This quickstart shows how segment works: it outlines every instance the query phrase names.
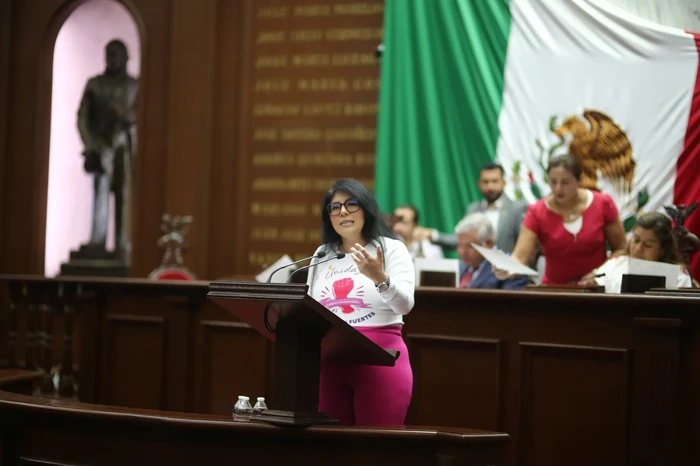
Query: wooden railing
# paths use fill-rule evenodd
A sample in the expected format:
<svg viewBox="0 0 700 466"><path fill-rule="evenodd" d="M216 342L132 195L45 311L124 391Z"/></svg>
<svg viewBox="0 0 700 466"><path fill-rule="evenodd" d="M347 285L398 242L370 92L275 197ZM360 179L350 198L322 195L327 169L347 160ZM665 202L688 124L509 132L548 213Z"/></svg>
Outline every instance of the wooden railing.
<svg viewBox="0 0 700 466"><path fill-rule="evenodd" d="M508 433L512 440L507 451L507 464L570 465L673 465L700 464L700 451L693 445L700 432L700 294L654 290L647 295L614 295L537 291L514 292L420 287L416 292L416 306L405 319L404 331L414 375L414 391L407 422L411 424L465 427ZM10 367L36 368L43 373L37 392L52 394L51 370L59 367L59 393L69 397L77 390L78 399L85 402L140 408L228 415L237 395L266 396L272 408L273 344L205 298L208 282L173 283L114 279L53 279L0 276L1 307L5 331L0 332L0 354Z"/></svg>

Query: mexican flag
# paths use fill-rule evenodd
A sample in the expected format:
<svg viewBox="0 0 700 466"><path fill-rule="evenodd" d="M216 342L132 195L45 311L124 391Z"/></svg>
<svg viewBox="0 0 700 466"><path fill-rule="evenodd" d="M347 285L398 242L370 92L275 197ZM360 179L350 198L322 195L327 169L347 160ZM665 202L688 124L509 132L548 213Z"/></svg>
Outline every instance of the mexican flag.
<svg viewBox="0 0 700 466"><path fill-rule="evenodd" d="M583 163L583 185L612 195L628 231L641 212L662 211L664 205L700 202L700 84L699 63L700 35L648 22L599 0L488 0L386 0L375 187L382 210L391 211L398 203L414 203L421 212L421 224L451 232L470 202L481 198L476 184L480 165L494 159L505 167L508 196L534 202L549 192L545 170L550 156L570 152ZM688 219L685 226L700 236L700 207ZM700 252L694 260L694 276L700 277Z"/></svg>

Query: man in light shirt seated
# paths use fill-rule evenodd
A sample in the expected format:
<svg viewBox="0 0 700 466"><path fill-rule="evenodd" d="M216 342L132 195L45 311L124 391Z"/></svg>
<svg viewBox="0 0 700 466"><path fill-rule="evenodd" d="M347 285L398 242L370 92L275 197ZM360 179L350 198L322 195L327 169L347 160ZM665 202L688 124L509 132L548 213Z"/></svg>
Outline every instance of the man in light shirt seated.
<svg viewBox="0 0 700 466"><path fill-rule="evenodd" d="M419 217L417 209L412 205L406 204L397 207L394 211L392 216L393 230L396 235L404 242L410 254L412 259L420 258L433 259L439 259L444 257L442 248L432 243L427 239L419 240L414 240L414 232L418 225Z"/></svg>
<svg viewBox="0 0 700 466"><path fill-rule="evenodd" d="M468 215L459 222L455 228L455 233L457 240L457 250L460 261L460 288L496 289L511 290L523 289L528 283L528 277L520 276L499 280L494 273L491 265L471 244L476 244L488 248L494 248L494 231L491 222L485 213L473 213Z"/></svg>

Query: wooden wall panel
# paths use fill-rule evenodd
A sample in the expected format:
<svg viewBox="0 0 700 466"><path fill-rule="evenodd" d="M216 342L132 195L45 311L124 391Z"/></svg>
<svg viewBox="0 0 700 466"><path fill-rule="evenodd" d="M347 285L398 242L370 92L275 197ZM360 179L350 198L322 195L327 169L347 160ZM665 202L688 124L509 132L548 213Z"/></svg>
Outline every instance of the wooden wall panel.
<svg viewBox="0 0 700 466"><path fill-rule="evenodd" d="M164 317L124 315L115 314L106 316L103 346L102 371L104 375L103 394L103 403L143 408L158 406L158 409L166 409L165 397L167 344L167 328ZM134 380L147 380L152 378L160 382L153 384L133 384Z"/></svg>
<svg viewBox="0 0 700 466"><path fill-rule="evenodd" d="M608 462L612 464L628 464L628 458L631 373L630 366L630 350L626 349L531 343L522 343L521 376L520 380L519 451L520 464L530 466L557 466L562 458L569 457L568 464L583 466ZM596 425L594 429L584 427Z"/></svg>
<svg viewBox="0 0 700 466"><path fill-rule="evenodd" d="M155 244L161 234L160 219L165 210L166 202L166 186L170 128L169 110L172 104L169 84L171 77L170 61L173 39L177 32L173 27L173 0L130 0L126 5L133 5L133 12L142 29L141 66L138 126L138 158L135 165L134 207L132 244L132 276L145 277L161 262L162 253ZM185 96L180 96L180 100L188 98L189 94Z"/></svg>
<svg viewBox="0 0 700 466"><path fill-rule="evenodd" d="M634 423L642 423L644 419L653 418L657 420L647 431L637 430L633 438L633 451L638 451L641 445L649 445L645 459L654 464L665 462L672 464L678 461L675 451L669 453L678 438L686 437L692 433L692 420L687 409L682 407L690 405L692 399L696 398L696 394L682 389L687 380L679 374L684 370L689 370L693 373L692 358L682 357L683 351L690 351L690 333L681 320L673 318L635 318L634 323L637 330L636 338L639 343L649 347L649 351L636 357L638 368L635 374L638 388L635 393L638 409L634 413ZM670 401L659 405L659 400L668 398L672 394ZM650 374L660 374L652 378ZM649 380L640 384L639 380Z"/></svg>
<svg viewBox="0 0 700 466"><path fill-rule="evenodd" d="M463 426L468 425L478 429L491 430L499 430L499 416L501 401L503 395L500 381L505 362L502 342L498 340L428 334L407 334L411 362L414 372L414 389L409 416L413 419L420 419L432 424L450 426ZM441 387L440 395L436 396L430 388L437 385Z"/></svg>
<svg viewBox="0 0 700 466"><path fill-rule="evenodd" d="M165 212L178 215L192 214L196 222L189 235L190 251L187 256L189 265L197 275L206 275L208 235L210 166L212 145L213 102L215 98L214 77L215 63L214 59L216 47L217 6L220 2L213 0L203 0L196 2L189 0L173 0L172 41L169 60L170 66L170 78L168 124L169 133L167 158Z"/></svg>
<svg viewBox="0 0 700 466"><path fill-rule="evenodd" d="M267 374L267 362L271 357L266 339L242 322L235 322L211 320L204 320L200 322L196 347L196 411L230 416L235 401L239 395L249 396L253 405L257 396L266 396Z"/></svg>
<svg viewBox="0 0 700 466"><path fill-rule="evenodd" d="M2 212L4 216L3 224L13 224L12 228L3 228L3 253L0 257L4 270L15 270L19 272L39 272L38 253L43 250L43 244L37 244L38 239L44 234L37 226L39 211L44 197L44 220L47 185L41 185L42 175L48 172L48 163L40 164L40 149L48 140L48 128L39 129L37 123L45 123L47 114L40 115L46 108L38 99L43 85L38 78L51 63L51 56L39 60L45 43L42 32L50 29L51 18L57 13L62 2L55 0L49 0L39 5L32 1L12 3L11 20L11 47L7 134L6 149L4 155L4 178L0 188L4 190Z"/></svg>
<svg viewBox="0 0 700 466"><path fill-rule="evenodd" d="M10 74L11 32L11 27L12 7L11 0L0 0L0 180L4 180L4 169L6 153L7 133L7 129L9 109L8 103L9 95L8 90ZM0 211L0 244L2 244L3 238L3 217L1 209ZM0 210L3 206L3 190L0 186Z"/></svg>
<svg viewBox="0 0 700 466"><path fill-rule="evenodd" d="M250 0L232 1L220 0L216 20L215 72L213 86L217 94L213 100L213 114L210 171L208 225L201 225L207 229L208 246L206 248L208 277L214 279L225 277L237 272L236 264L241 263L246 254L236 247L236 239L246 231L243 223L237 219L242 209L238 208L240 163L238 155L242 147L240 143L243 136L240 131L243 114L241 110L243 101L247 98L247 94L240 92L242 80L249 68L249 64L244 54L244 42L248 25L246 21L248 11L252 8ZM195 219L198 226L202 222Z"/></svg>

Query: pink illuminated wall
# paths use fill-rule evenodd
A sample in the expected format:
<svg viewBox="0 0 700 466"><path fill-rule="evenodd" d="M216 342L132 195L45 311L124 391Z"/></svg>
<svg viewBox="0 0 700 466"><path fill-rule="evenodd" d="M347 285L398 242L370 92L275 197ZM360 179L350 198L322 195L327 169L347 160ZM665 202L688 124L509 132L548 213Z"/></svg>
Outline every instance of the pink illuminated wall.
<svg viewBox="0 0 700 466"><path fill-rule="evenodd" d="M83 172L82 143L77 128L77 113L85 84L89 78L104 71L104 48L109 41L116 38L122 40L127 46L130 57L128 68L131 75L138 77L141 53L138 28L132 16L122 4L115 0L91 0L78 7L64 23L57 37L54 51L50 153L46 232L45 276L55 276L60 270L60 264L67 261L70 250L76 249L89 239L92 203L92 178ZM108 248L113 248L114 239L112 233L108 238Z"/></svg>

